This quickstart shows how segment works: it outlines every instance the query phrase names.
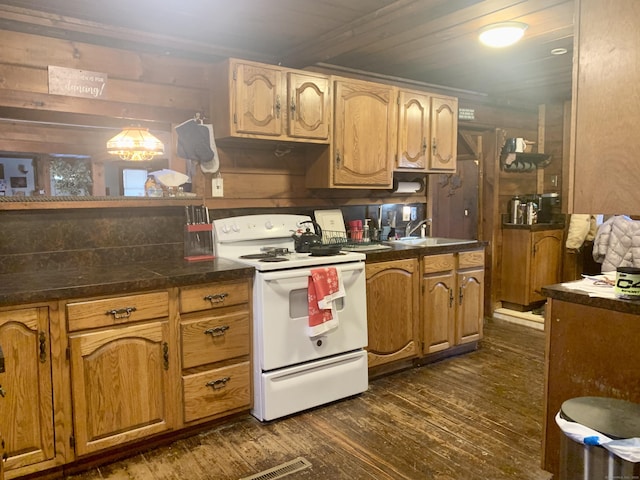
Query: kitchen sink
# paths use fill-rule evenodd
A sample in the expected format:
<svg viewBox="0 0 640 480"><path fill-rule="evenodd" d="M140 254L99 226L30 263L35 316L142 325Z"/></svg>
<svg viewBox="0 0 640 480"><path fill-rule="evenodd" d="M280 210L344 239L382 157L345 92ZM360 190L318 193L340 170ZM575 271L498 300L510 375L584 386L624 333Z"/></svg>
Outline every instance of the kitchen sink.
<svg viewBox="0 0 640 480"><path fill-rule="evenodd" d="M462 239L439 237L428 237L424 238L418 237L403 237L399 239L390 241L390 243L412 246L441 246L465 244L475 243L477 240Z"/></svg>

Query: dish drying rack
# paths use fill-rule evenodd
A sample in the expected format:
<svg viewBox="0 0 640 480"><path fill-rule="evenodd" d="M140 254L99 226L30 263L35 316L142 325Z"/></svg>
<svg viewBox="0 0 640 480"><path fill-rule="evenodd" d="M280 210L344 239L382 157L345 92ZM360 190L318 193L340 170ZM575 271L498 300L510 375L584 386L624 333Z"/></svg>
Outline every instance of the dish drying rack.
<svg viewBox="0 0 640 480"><path fill-rule="evenodd" d="M384 244L379 240L371 239L367 236L364 235L364 230L351 231L347 233L346 231L324 230L322 232L322 245L340 245L342 249L356 251L377 250L391 248L390 246Z"/></svg>

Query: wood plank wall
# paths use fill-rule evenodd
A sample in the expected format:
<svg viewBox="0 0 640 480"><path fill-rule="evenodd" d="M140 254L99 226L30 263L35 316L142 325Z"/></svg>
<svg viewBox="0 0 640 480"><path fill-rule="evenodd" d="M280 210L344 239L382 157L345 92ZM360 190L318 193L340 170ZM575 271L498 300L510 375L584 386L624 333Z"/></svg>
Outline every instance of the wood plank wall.
<svg viewBox="0 0 640 480"><path fill-rule="evenodd" d="M186 168L185 161L176 156L176 136L172 128L199 113L209 118L209 98L211 86L211 64L206 62L114 48L28 33L0 30L0 120L0 147L0 151L27 152L89 153L94 160L94 171L100 171L99 164L110 159L102 146L116 129L135 123L148 127L168 145L169 167L181 170ZM482 135L484 148L481 171L482 212L480 216L482 239L490 242L487 255L487 291L497 295L500 281L501 215L506 214L509 199L515 194L560 191L563 148L563 104L546 105L544 109L545 152L553 154L554 162L542 173L513 174L501 171L498 158L504 137L523 137L537 141L539 121L537 106L496 103L482 95L429 88L399 79L373 77L361 73L330 72L323 68L314 70L458 96L460 107L475 109L475 119L459 127ZM428 191L412 195L394 195L388 190L308 190L303 183L309 155L322 146L283 145L261 142L257 144L219 143L221 173L224 180L224 198L211 198L211 176L195 169L194 186L200 197L206 197L207 206L214 209L305 207L332 207L389 203L428 203ZM108 74L107 99L90 99L48 94L48 65L102 72ZM492 311L496 299L486 297L487 313ZM413 180L416 174L402 174L398 180ZM554 175L558 175L558 187L550 184Z"/></svg>

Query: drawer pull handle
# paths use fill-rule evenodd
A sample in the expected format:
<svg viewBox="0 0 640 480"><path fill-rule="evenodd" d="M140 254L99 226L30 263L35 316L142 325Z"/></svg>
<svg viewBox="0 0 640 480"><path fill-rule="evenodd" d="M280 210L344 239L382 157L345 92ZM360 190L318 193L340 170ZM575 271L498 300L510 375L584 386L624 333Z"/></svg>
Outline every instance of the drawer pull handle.
<svg viewBox="0 0 640 480"><path fill-rule="evenodd" d="M220 293L218 294L214 294L205 296L203 300L207 300L212 303L210 304L222 303L229 294L227 293Z"/></svg>
<svg viewBox="0 0 640 480"><path fill-rule="evenodd" d="M218 390L224 388L229 380L230 380L230 377L222 377L224 378L217 379L213 381L207 382L206 386L210 387L215 390Z"/></svg>
<svg viewBox="0 0 640 480"><path fill-rule="evenodd" d="M115 318L113 319L118 319L129 318L131 315L131 313L137 311L136 307L124 307L126 308L117 309L113 309L106 312L106 315L111 315Z"/></svg>
<svg viewBox="0 0 640 480"><path fill-rule="evenodd" d="M204 331L204 333L210 335L214 337L225 335L226 332L230 327L226 325L222 325L224 326L213 327L215 328L210 328Z"/></svg>

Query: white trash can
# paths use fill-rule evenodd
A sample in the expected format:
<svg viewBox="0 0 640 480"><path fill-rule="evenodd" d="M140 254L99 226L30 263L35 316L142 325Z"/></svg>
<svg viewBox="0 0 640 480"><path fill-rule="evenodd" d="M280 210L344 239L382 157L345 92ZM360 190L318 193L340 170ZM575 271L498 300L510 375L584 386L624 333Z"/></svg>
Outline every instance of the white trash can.
<svg viewBox="0 0 640 480"><path fill-rule="evenodd" d="M563 433L561 441L559 480L640 480L640 404L607 397L579 397L565 401L556 417L556 421Z"/></svg>

